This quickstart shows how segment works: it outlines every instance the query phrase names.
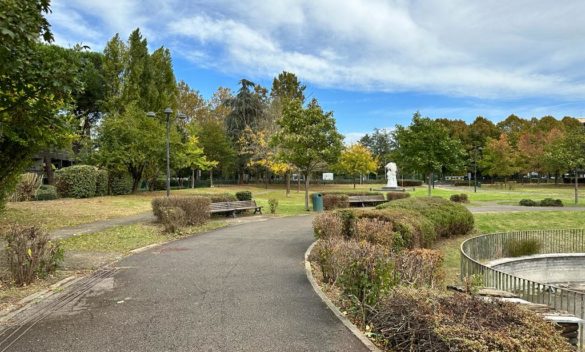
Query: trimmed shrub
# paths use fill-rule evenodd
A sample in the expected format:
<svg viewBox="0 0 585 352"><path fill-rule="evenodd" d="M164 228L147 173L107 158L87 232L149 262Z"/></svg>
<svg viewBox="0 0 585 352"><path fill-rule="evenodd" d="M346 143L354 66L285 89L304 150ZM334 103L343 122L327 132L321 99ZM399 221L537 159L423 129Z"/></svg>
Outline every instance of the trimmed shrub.
<svg viewBox="0 0 585 352"><path fill-rule="evenodd" d="M439 197L427 197L423 198L410 198L398 200L379 205L376 209L404 209L413 210L418 212L429 219L434 225L436 233L440 237L451 237L457 235L464 235L468 234L473 230L474 224L474 219L472 213L464 206Z"/></svg>
<svg viewBox="0 0 585 352"><path fill-rule="evenodd" d="M542 247L542 243L537 239L522 239L520 240L512 240L508 241L506 247L507 251L507 257L515 257L539 254Z"/></svg>
<svg viewBox="0 0 585 352"><path fill-rule="evenodd" d="M185 226L187 222L186 215L185 211L178 207L164 207L160 209L160 221L164 227L164 232L169 233L175 233Z"/></svg>
<svg viewBox="0 0 585 352"><path fill-rule="evenodd" d="M397 200L400 199L409 198L411 195L409 193L405 192L388 192L386 195L386 199L389 201Z"/></svg>
<svg viewBox="0 0 585 352"><path fill-rule="evenodd" d="M349 202L348 195L344 194L324 194L323 197L323 206L325 210L332 210L336 209L349 208Z"/></svg>
<svg viewBox="0 0 585 352"><path fill-rule="evenodd" d="M12 277L16 285L21 286L31 284L37 277L43 278L50 274L55 272L63 259L63 251L58 242L51 242L48 234L35 226L18 226L14 225L9 227L4 235L6 242L6 256Z"/></svg>
<svg viewBox="0 0 585 352"><path fill-rule="evenodd" d="M401 285L419 288L421 287L436 288L442 287L443 281L445 276L443 268L443 257L440 251L425 249L415 249L400 252L397 256L396 261L396 273L399 279Z"/></svg>
<svg viewBox="0 0 585 352"><path fill-rule="evenodd" d="M241 192L237 192L235 195L238 201L245 201L252 200L252 193L249 191L239 191Z"/></svg>
<svg viewBox="0 0 585 352"><path fill-rule="evenodd" d="M269 199L268 202L271 214L276 214L276 211L279 203L277 199Z"/></svg>
<svg viewBox="0 0 585 352"><path fill-rule="evenodd" d="M60 169L55 172L56 186L58 192L61 197L68 198L87 198L94 197L96 193L97 175L97 170L95 167L87 165L76 165Z"/></svg>
<svg viewBox="0 0 585 352"><path fill-rule="evenodd" d="M437 237L434 224L429 220L416 211L405 209L386 209L380 210L358 209L353 211L353 218L358 219L366 218L371 219L376 219L385 222L390 223L395 233L392 248L397 251L403 248L409 248L430 247ZM372 239L379 238L379 235L369 237ZM352 237L352 234L347 234L346 237Z"/></svg>
<svg viewBox="0 0 585 352"><path fill-rule="evenodd" d="M36 194L35 198L37 201L41 201L58 199L59 197L55 186L49 185L44 185L39 188L39 189Z"/></svg>
<svg viewBox="0 0 585 352"><path fill-rule="evenodd" d="M330 236L322 239L317 242L310 254L309 259L311 262L316 264L319 268L322 276L323 282L330 284L335 284L340 273L344 269L345 265L340 262L345 258L341 252L345 241L342 238Z"/></svg>
<svg viewBox="0 0 585 352"><path fill-rule="evenodd" d="M455 194L450 196L450 200L457 203L469 203L468 195L466 194Z"/></svg>
<svg viewBox="0 0 585 352"><path fill-rule="evenodd" d="M395 244L401 245L402 239L399 234L394 231L393 223L373 218L360 218L356 220L355 230L356 228L356 239L359 241L365 240L373 244L381 245L391 250Z"/></svg>
<svg viewBox="0 0 585 352"><path fill-rule="evenodd" d="M96 188L95 195L98 196L106 196L108 193L108 174L107 170L103 170L100 169L96 170Z"/></svg>
<svg viewBox="0 0 585 352"><path fill-rule="evenodd" d="M164 214L163 213L166 208L171 208L176 207L182 209L185 213L186 220L185 221L187 225L201 225L207 222L210 217L210 201L207 197L192 196L187 197L160 197L152 199L152 205L153 213L159 222L163 223Z"/></svg>
<svg viewBox="0 0 585 352"><path fill-rule="evenodd" d="M558 199L546 198L541 201L540 201L539 205L545 207L563 207L564 205L561 199Z"/></svg>
<svg viewBox="0 0 585 352"><path fill-rule="evenodd" d="M473 296L462 294L449 294L427 289L396 288L375 306L368 322L382 348L387 351L430 352L457 351L462 352L531 351L545 351L568 352L574 350L549 321L545 321L541 316L515 303L477 299Z"/></svg>
<svg viewBox="0 0 585 352"><path fill-rule="evenodd" d="M130 175L126 173L120 172L109 172L109 187L111 195L124 195L132 193L132 179Z"/></svg>
<svg viewBox="0 0 585 352"><path fill-rule="evenodd" d="M19 179L14 192L11 198L12 201L18 201L16 202L25 201L30 201L34 199L36 194L42 183L42 177L35 173L25 173L20 175Z"/></svg>
<svg viewBox="0 0 585 352"><path fill-rule="evenodd" d="M406 179L404 180L398 180L398 185L402 187L415 187L422 186L423 182L424 181L418 180Z"/></svg>
<svg viewBox="0 0 585 352"><path fill-rule="evenodd" d="M313 226L315 237L318 239L339 238L343 238L344 234L344 224L341 216L337 213L328 212L324 212L317 215L313 220Z"/></svg>
<svg viewBox="0 0 585 352"><path fill-rule="evenodd" d="M533 200L529 199L522 199L519 203L519 205L524 206L536 206L539 204Z"/></svg>

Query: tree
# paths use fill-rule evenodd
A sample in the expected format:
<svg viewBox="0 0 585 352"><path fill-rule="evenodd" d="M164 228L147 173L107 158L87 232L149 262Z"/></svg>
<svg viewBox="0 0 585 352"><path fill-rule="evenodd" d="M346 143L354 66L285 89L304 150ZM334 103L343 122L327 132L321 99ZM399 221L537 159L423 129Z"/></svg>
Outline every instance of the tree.
<svg viewBox="0 0 585 352"><path fill-rule="evenodd" d="M305 109L300 100L295 99L285 104L282 118L278 120L279 130L273 138L273 143L278 147L279 159L296 166L305 177L305 209L309 210L308 194L311 174L326 163L336 163L342 148L343 136L337 132L332 112L324 112L314 98Z"/></svg>
<svg viewBox="0 0 585 352"><path fill-rule="evenodd" d="M248 80L243 79L240 81L241 87L236 96L227 102L232 109L225 121L227 133L234 145L237 145L243 132L249 127L254 132L258 130L265 116L265 111L266 107L265 100L265 90ZM239 183L243 183L243 178L244 172L249 161L245 154L240 153L237 164L238 178Z"/></svg>
<svg viewBox="0 0 585 352"><path fill-rule="evenodd" d="M470 124L468 132L469 134L467 141L466 148L469 152L475 147L484 147L488 138L498 138L501 132L495 124L489 120L481 116L479 116Z"/></svg>
<svg viewBox="0 0 585 352"><path fill-rule="evenodd" d="M217 161L218 163L217 168L221 170L222 174L226 175L233 170L234 164L236 157L236 153L230 140L226 133L222 122L213 120L210 120L199 123L197 127L197 135L200 144L209 160Z"/></svg>
<svg viewBox="0 0 585 352"><path fill-rule="evenodd" d="M517 173L522 169L519 165L519 158L517 153L509 141L506 134L502 133L498 139L489 139L486 143L483 153L482 159L480 160L479 164L487 175L504 177L506 184L508 177Z"/></svg>
<svg viewBox="0 0 585 352"><path fill-rule="evenodd" d="M513 114L497 124L497 126L500 130L501 133L505 133L510 144L515 147L520 134L530 127L529 122ZM491 137L496 139L500 137L498 136L496 137Z"/></svg>
<svg viewBox="0 0 585 352"><path fill-rule="evenodd" d="M354 190L356 185L355 178L366 174L377 171L378 161L372 154L368 148L360 144L353 144L342 151L338 162L337 169L352 176L354 181Z"/></svg>
<svg viewBox="0 0 585 352"><path fill-rule="evenodd" d="M424 119L418 112L413 115L412 123L407 127L397 125L394 137L397 145L397 154L399 158L399 164L403 167L407 167L412 170L418 171L428 176L428 195L431 196L431 189L434 173L443 169L450 170L455 170L461 167L464 156L464 150L460 142L449 137L448 130L442 125L426 117Z"/></svg>
<svg viewBox="0 0 585 352"><path fill-rule="evenodd" d="M191 179L191 188L195 188L195 170L210 170L217 166L218 162L214 160L208 160L205 154L204 150L200 145L197 135L193 135L188 138L185 148L181 156L180 155L181 160L179 162L182 166L190 168L192 172Z"/></svg>
<svg viewBox="0 0 585 352"><path fill-rule="evenodd" d="M24 1L9 0L0 2L0 109L0 198L0 211L8 194L12 192L19 176L32 161L32 157L46 147L66 145L71 142L73 135L70 116L58 112L72 101L71 95L79 86L79 68L70 55L63 55L63 51L40 42L51 42L53 37L45 16L50 10L50 0L32 0Z"/></svg>
<svg viewBox="0 0 585 352"><path fill-rule="evenodd" d="M551 145L545 150L545 159L551 159L565 170L571 170L574 174L574 186L575 204L578 204L578 170L585 168L585 130L583 126L580 126L579 128L568 130L558 142L555 146Z"/></svg>
<svg viewBox="0 0 585 352"><path fill-rule="evenodd" d="M359 143L363 145L369 149L377 161L378 164L376 172L379 173L385 174L385 165L392 160L393 144L392 133L384 129L375 128L372 134L367 134L360 139Z"/></svg>
<svg viewBox="0 0 585 352"><path fill-rule="evenodd" d="M305 99L304 93L306 86L300 83L297 77L294 73L284 71L273 79L272 89L270 94L273 99L280 99L284 104L284 101L289 101L295 99L299 100L302 103L304 103Z"/></svg>

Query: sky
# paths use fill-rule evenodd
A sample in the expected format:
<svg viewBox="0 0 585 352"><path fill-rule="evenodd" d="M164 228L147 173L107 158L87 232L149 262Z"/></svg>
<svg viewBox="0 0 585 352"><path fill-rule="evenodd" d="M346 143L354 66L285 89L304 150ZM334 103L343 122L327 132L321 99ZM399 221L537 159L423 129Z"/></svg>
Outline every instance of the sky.
<svg viewBox="0 0 585 352"><path fill-rule="evenodd" d="M323 108L334 112L338 128L350 143L376 128L392 128L397 124L408 125L416 110L427 117L461 119L470 122L478 115L497 122L513 113L526 118L546 115L585 117L585 28L582 24L585 0L546 1L542 0L481 0L271 0L51 0L52 13L48 16L57 44L69 47L81 42L100 52L116 32L125 38L138 26L153 50L163 45L171 50L176 77L209 98L219 86L237 89L239 80L245 78L270 88L273 77L284 70L295 73L307 87L306 96L318 99Z"/></svg>

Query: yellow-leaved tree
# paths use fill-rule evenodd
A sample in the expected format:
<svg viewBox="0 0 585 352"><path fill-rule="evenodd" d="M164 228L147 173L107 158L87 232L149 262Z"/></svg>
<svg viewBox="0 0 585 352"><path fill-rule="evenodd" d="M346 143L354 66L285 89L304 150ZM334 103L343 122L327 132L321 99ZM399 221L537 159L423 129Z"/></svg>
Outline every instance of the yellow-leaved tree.
<svg viewBox="0 0 585 352"><path fill-rule="evenodd" d="M376 171L378 162L369 149L358 143L356 143L345 148L342 152L336 168L341 172L345 173L352 176L354 188L356 187L356 177L364 175Z"/></svg>

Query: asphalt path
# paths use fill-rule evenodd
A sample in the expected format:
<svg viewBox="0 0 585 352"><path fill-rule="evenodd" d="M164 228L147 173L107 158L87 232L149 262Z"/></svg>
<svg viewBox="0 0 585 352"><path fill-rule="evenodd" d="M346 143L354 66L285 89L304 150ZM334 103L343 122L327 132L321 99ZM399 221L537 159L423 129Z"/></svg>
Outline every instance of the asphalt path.
<svg viewBox="0 0 585 352"><path fill-rule="evenodd" d="M34 325L26 324L0 347L10 345L8 351L353 351L367 351L360 341L349 332L313 291L305 275L302 256L312 242L311 216L274 219L225 228L202 235L178 241L131 256L118 263L119 270L110 278L101 279L93 288L71 303L53 311ZM8 336L6 332L0 338Z"/></svg>

